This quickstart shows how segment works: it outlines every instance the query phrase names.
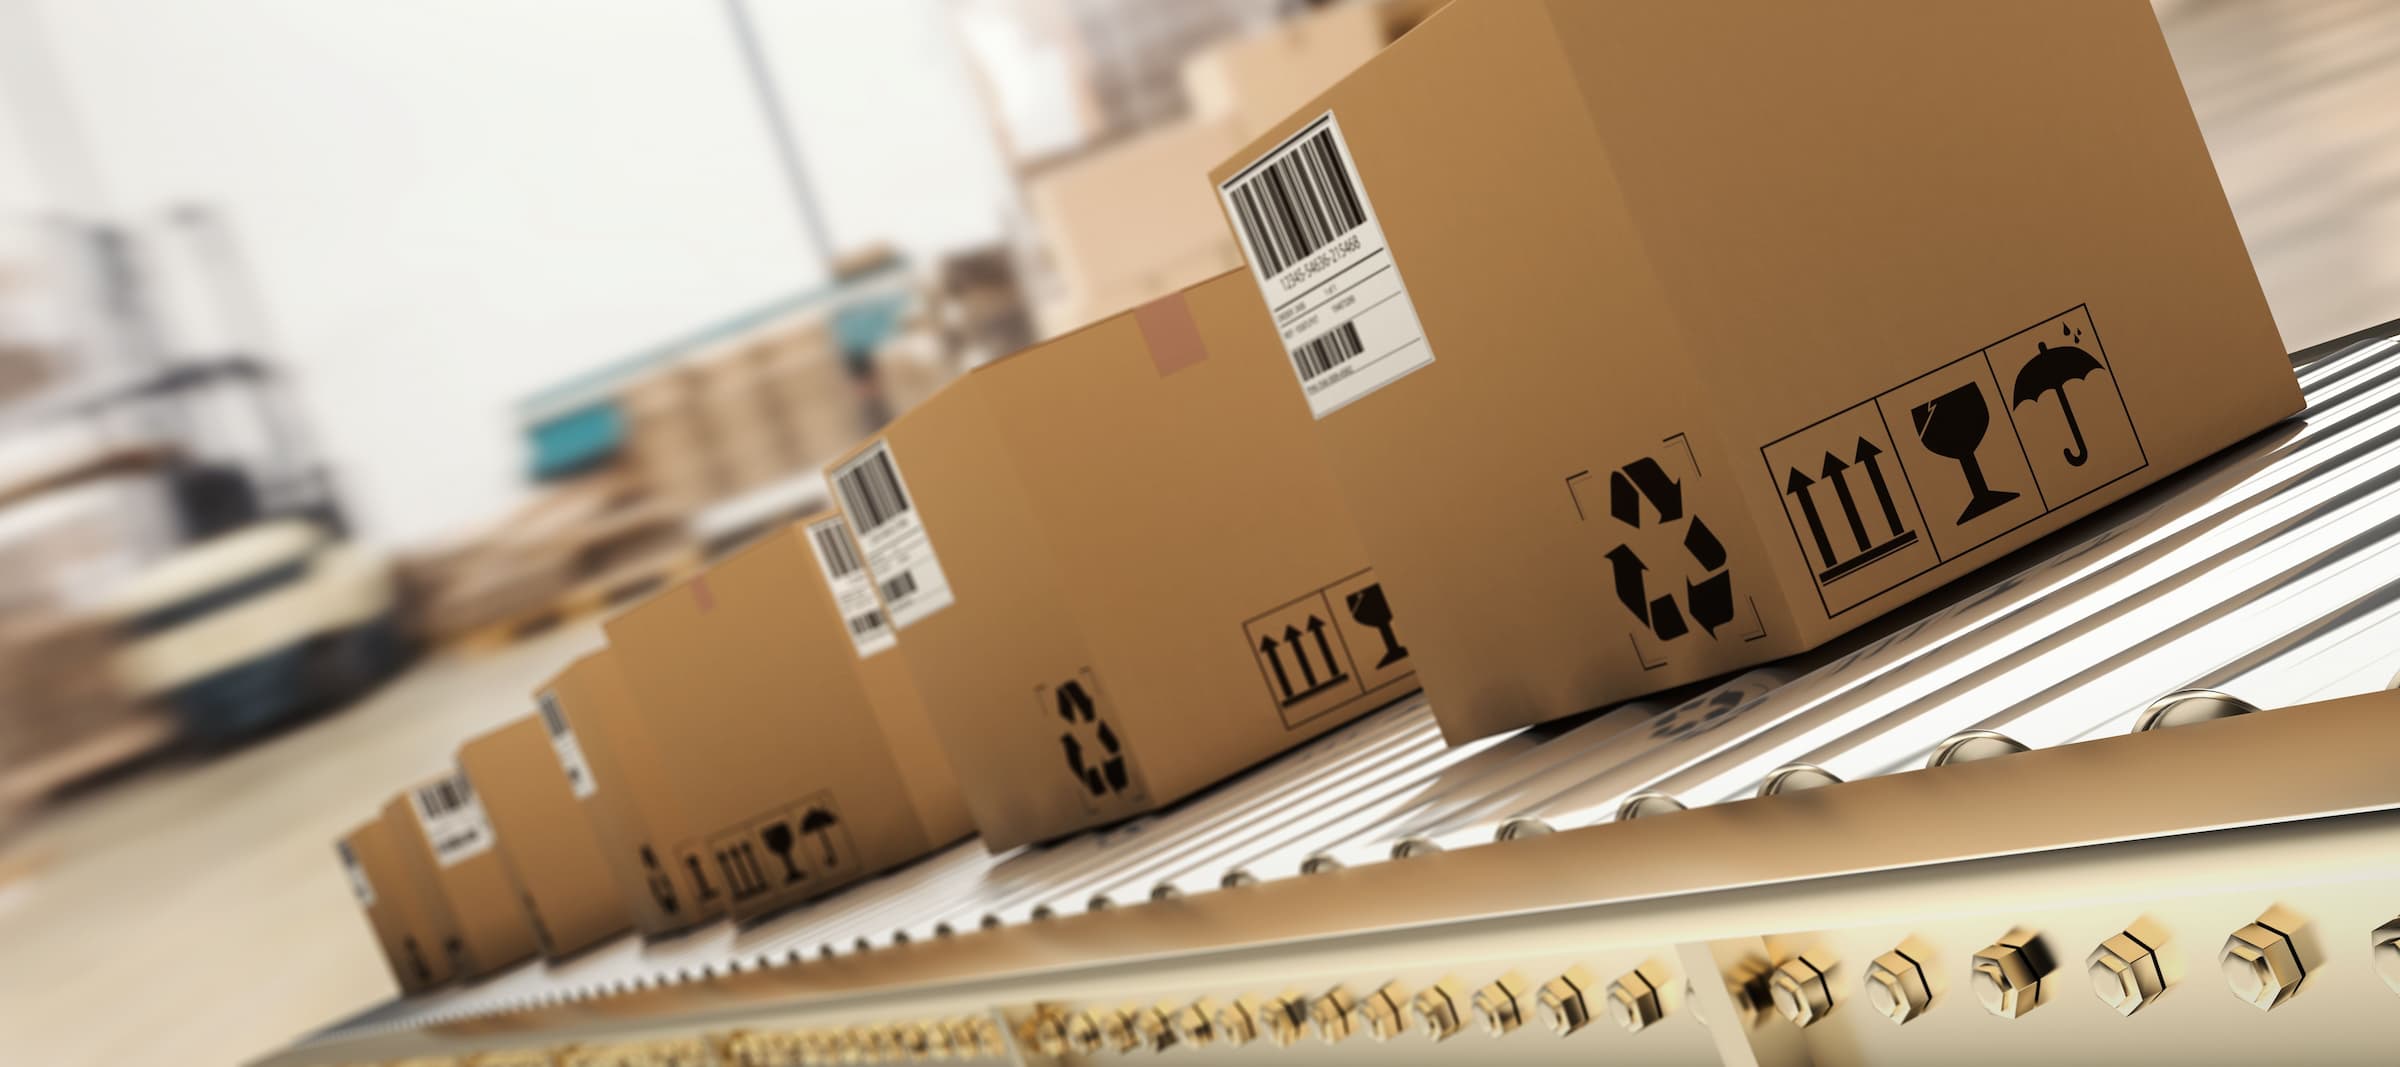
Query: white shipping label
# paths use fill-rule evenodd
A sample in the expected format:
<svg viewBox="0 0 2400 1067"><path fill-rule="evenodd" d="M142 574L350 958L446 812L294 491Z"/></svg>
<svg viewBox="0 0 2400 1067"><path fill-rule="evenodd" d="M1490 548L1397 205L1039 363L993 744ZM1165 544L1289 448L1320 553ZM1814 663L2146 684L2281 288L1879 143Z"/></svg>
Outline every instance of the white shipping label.
<svg viewBox="0 0 2400 1067"><path fill-rule="evenodd" d="M842 517L835 516L808 526L809 539L838 610L859 657L863 659L895 646L897 640L870 576Z"/></svg>
<svg viewBox="0 0 2400 1067"><path fill-rule="evenodd" d="M596 791L596 782L578 739L552 692L545 690L538 695L537 704L541 720L548 734L551 745L574 796L579 799L591 797Z"/></svg>
<svg viewBox="0 0 2400 1067"><path fill-rule="evenodd" d="M347 842L341 842L336 844L338 855L350 882L355 897L362 908L373 908L377 898L371 883L362 865Z"/></svg>
<svg viewBox="0 0 2400 1067"><path fill-rule="evenodd" d="M1333 113L1329 111L1219 186L1227 210L1315 418L1323 417L1433 362L1433 353Z"/></svg>
<svg viewBox="0 0 2400 1067"><path fill-rule="evenodd" d="M888 443L878 439L871 448L837 470L832 481L842 507L863 548L868 574L888 613L889 623L900 631L952 604L953 594Z"/></svg>
<svg viewBox="0 0 2400 1067"><path fill-rule="evenodd" d="M466 776L459 774L416 789L412 796L421 827L439 865L446 868L487 851L494 845L496 835Z"/></svg>

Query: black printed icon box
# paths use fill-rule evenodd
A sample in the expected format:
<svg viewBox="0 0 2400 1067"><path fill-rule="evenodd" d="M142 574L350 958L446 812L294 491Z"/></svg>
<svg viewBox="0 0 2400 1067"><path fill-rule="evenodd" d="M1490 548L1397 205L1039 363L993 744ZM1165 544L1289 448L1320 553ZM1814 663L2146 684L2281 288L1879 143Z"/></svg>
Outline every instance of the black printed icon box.
<svg viewBox="0 0 2400 1067"><path fill-rule="evenodd" d="M1823 610L1832 618L1994 541L2141 469L2148 463L2122 395L2116 390L2088 308L2080 305L1989 346L1955 358L1761 448L1769 481L1779 488L1792 537L1809 565Z"/></svg>
<svg viewBox="0 0 2400 1067"><path fill-rule="evenodd" d="M527 715L461 744L457 762L480 798L529 915L536 916L535 930L544 954L554 959L571 955L629 929L628 906L611 874L608 860L553 746L553 730L542 715Z"/></svg>
<svg viewBox="0 0 2400 1067"><path fill-rule="evenodd" d="M1001 849L1107 824L1168 804L1414 691L1413 608L1380 581L1312 440L1308 407L1295 393L1254 285L1228 274L980 368L907 413L829 468L839 496L875 567L941 575L940 608L895 615L898 658L907 664L987 845Z"/></svg>
<svg viewBox="0 0 2400 1067"><path fill-rule="evenodd" d="M948 788L949 766L938 751L902 740L923 733L895 727L902 712L876 703L856 667L861 661L804 525L782 525L693 579L666 589L606 623L608 638L667 788L676 793L678 824L651 856L672 863L689 881L663 880L661 887L717 899L736 921L754 918L917 858L969 833L964 811ZM947 808L929 807L924 798L952 797Z"/></svg>
<svg viewBox="0 0 2400 1067"><path fill-rule="evenodd" d="M576 659L530 694L547 719L553 711L564 737L554 737L554 750L582 757L584 786L578 798L610 869L610 883L636 929L647 937L664 936L723 915L723 896L708 868L702 865L698 843L679 849L696 832L684 817L681 794L672 787L614 651L605 647Z"/></svg>

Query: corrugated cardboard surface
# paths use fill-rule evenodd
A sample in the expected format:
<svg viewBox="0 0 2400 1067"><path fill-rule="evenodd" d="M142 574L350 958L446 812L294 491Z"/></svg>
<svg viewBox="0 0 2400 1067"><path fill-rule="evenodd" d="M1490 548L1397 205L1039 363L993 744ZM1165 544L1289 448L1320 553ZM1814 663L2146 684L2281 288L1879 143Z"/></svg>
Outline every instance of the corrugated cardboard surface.
<svg viewBox="0 0 2400 1067"><path fill-rule="evenodd" d="M608 623L606 629L670 784L682 796L694 837L676 849L699 848L737 920L754 917L916 858L935 846L915 810L905 777L947 774L939 752L895 749L887 739L854 666L855 654L799 527L787 525L694 578L662 592Z"/></svg>
<svg viewBox="0 0 2400 1067"><path fill-rule="evenodd" d="M401 991L412 994L445 983L453 976L451 963L441 944L445 938L436 917L428 914L394 849L384 821L378 817L352 830L341 839L357 862L373 902L361 905Z"/></svg>
<svg viewBox="0 0 2400 1067"><path fill-rule="evenodd" d="M995 849L1048 838L1166 804L1413 689L1401 622L1384 631L1357 619L1397 603L1382 596L1288 377L1267 353L1232 351L1273 347L1254 286L1241 275L1225 275L1179 295L1207 353L1157 361L1134 314L1119 316L980 369L893 424L883 435L955 595L953 604L902 627L898 644L954 765L979 829Z"/></svg>
<svg viewBox="0 0 2400 1067"><path fill-rule="evenodd" d="M1555 3L1452 5L1212 173L1222 183L1330 110L1433 352L1433 362L1321 417L1320 436L1394 597L1409 606L1424 680L1455 740L1580 711L1816 645L2295 411L2300 396L2150 10L2141 3L1986 5L1861 4L1836 9Z"/></svg>
<svg viewBox="0 0 2400 1067"><path fill-rule="evenodd" d="M481 977L513 965L534 955L538 947L521 903L521 894L494 849L445 867L437 863L406 790L386 804L383 818L405 869L404 880L412 886L429 914L440 911L439 927L444 930L444 946L460 978ZM412 790L440 779L430 779L412 786Z"/></svg>
<svg viewBox="0 0 2400 1067"><path fill-rule="evenodd" d="M590 768L592 793L581 800L622 903L637 929L647 936L665 935L723 914L723 899L711 877L704 894L698 851L678 853L674 845L689 836L679 797L671 788L613 651L603 648L577 660L534 694L537 702L548 697L564 715Z"/></svg>
<svg viewBox="0 0 2400 1067"><path fill-rule="evenodd" d="M595 830L572 789L540 718L530 715L464 744L457 759L478 793L499 837L498 850L514 882L523 890L526 908L546 954L557 959L629 929L627 913Z"/></svg>

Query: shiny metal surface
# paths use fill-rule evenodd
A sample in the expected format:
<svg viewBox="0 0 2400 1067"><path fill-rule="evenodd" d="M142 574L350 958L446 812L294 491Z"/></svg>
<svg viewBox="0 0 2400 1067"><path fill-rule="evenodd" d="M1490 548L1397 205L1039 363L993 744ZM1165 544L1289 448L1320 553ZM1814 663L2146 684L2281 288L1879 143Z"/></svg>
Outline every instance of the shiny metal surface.
<svg viewBox="0 0 2400 1067"><path fill-rule="evenodd" d="M1444 746L1422 697L1409 698L1175 808L1114 829L994 857L973 842L749 928L717 927L661 943L619 942L558 966L533 965L474 986L443 990L354 1020L348 1031L444 1025L835 960L882 958L977 929L1061 926L1092 910L1135 911L1152 899L1207 897L1221 886L1273 883L1398 861L1396 872L1449 869L1425 856L1756 796L1770 779L1791 790L1923 768L1941 750L2007 764L2012 746L2036 750L2128 732L2153 701L2179 690L2206 687L2268 709L2384 688L2400 666L2400 342L2387 337L2326 352L2298 370L2310 404L2305 414L1957 583L1950 589L1816 653L1664 698L1453 749Z"/></svg>

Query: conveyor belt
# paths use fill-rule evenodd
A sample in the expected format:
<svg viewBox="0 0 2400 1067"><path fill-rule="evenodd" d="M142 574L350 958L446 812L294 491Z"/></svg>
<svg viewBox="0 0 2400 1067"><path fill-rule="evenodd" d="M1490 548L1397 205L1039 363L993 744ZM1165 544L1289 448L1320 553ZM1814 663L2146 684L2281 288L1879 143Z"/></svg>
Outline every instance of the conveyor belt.
<svg viewBox="0 0 2400 1067"><path fill-rule="evenodd" d="M1407 885L1399 871L1454 878L1460 866L1425 856L1923 768L1940 753L1959 761L2128 733L2148 719L2200 720L2248 705L2270 709L2383 689L2400 663L2400 333L2388 325L2378 335L2319 347L2300 359L2306 414L2120 503L1822 651L1705 686L1454 749L1443 746L1423 697L1407 699L1167 812L1054 845L991 856L974 842L749 928L721 926L665 942L620 941L560 965L532 965L478 984L393 1003L310 1040L323 1048L382 1032L471 1029L567 1006L621 1003L717 988L734 976L838 966L874 969L972 949L977 930L1041 930L1086 911L1140 911L1149 900L1197 901L1226 886L1259 886L1391 863L1374 886ZM2161 697L2206 690L2193 701L2162 709Z"/></svg>

